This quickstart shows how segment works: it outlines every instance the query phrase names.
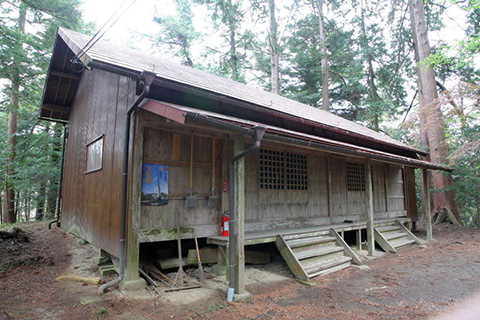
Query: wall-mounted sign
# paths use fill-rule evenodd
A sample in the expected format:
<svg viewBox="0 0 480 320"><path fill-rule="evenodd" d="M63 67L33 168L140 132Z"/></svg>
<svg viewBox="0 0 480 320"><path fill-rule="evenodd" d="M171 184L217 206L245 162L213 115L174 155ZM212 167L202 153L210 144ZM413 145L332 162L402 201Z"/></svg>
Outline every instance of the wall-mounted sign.
<svg viewBox="0 0 480 320"><path fill-rule="evenodd" d="M165 165L154 164L150 164L144 163L142 170L142 180L141 201L141 205L156 206L168 205L168 174L169 168Z"/></svg>

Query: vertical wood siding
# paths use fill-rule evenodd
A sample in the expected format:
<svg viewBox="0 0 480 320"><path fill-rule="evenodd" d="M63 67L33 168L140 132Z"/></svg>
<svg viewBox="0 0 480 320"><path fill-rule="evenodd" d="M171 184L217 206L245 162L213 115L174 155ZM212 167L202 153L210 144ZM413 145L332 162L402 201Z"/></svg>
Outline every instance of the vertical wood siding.
<svg viewBox="0 0 480 320"><path fill-rule="evenodd" d="M134 100L135 82L122 76L99 70L84 71L73 106L69 121L69 133L65 159L65 175L63 193L63 202L62 225L65 229L77 234L97 246L113 254L118 256L120 231L121 185L122 155L124 144L124 126L126 110ZM103 161L101 170L85 174L86 168L86 144L103 133L104 137Z"/></svg>
<svg viewBox="0 0 480 320"><path fill-rule="evenodd" d="M211 136L220 134L211 131L173 125L152 114L145 113L148 125L144 133L144 162L170 165L169 184L169 204L161 207L142 206L141 230L171 228L175 227L175 212L181 212L181 226L186 227L200 227L210 226L210 232L217 232L222 209L220 195L227 197L227 193L220 192L223 179L228 180L227 176L222 177L222 163L226 164L231 156L231 147L228 140L218 139L216 147L216 188L219 199L217 208L208 208L207 203L211 182ZM264 143L262 149L296 153L307 156L308 178L308 190L265 189L260 187L259 176L259 152L248 155L246 159L246 231L253 231L343 222L345 220L360 221L366 219L366 191L347 191L346 182L346 162L354 162L364 164L362 160L330 155L294 147L287 147L271 143ZM401 167L378 164L374 164L373 169L374 202L376 218L392 217L403 214L403 187ZM190 131L200 134L194 138L193 193L198 197L198 206L194 209L185 209L185 197L190 193L189 184ZM327 165L330 157L331 183L331 217L328 216L328 190ZM178 151L178 159L174 159L174 134L179 135L180 147ZM223 154L221 144L226 144L226 160ZM245 148L249 147L252 142L247 142Z"/></svg>
<svg viewBox="0 0 480 320"><path fill-rule="evenodd" d="M180 214L180 223L182 227L208 225L219 226L221 202L221 155L222 149L221 140L215 138L215 163L215 194L217 198L217 206L213 208L208 207L208 198L211 193L212 181L212 140L215 135L199 130L194 135L193 173L192 177L193 187L190 191L190 149L191 135L180 130L164 131L146 127L144 133L144 163L153 163L169 165L169 179L168 186L169 195L168 206L142 206L141 210L140 229L146 230L156 228L175 228L176 214ZM185 197L191 193L197 197L197 208L185 209ZM179 138L179 158L175 160L174 151L176 147L173 143L175 133Z"/></svg>
<svg viewBox="0 0 480 320"><path fill-rule="evenodd" d="M126 109L134 101L135 82L126 78L98 70L86 71L81 81L70 119L65 168L63 222L65 228L80 235L97 246L113 254L118 254L120 230L121 178L124 126ZM181 227L200 227L203 233L199 236L213 235L218 232L222 208L226 208L228 194L222 191L223 180L228 180L228 171L224 167L231 156L231 145L224 134L212 130L177 125L144 111L136 113L144 127L143 162L169 165L169 203L165 206L141 206L139 230L171 229L175 227L176 214L180 213ZM307 156L308 176L308 190L275 190L259 188L259 153L250 154L246 159L246 231L256 231L342 222L346 220L358 221L366 219L366 191L346 191L346 162L364 163L362 161L273 143L265 143L263 148L296 153ZM396 216L403 213L405 207L402 167L376 163L373 167L374 209L377 218ZM86 175L86 144L102 133L104 138L103 169ZM215 136L216 143L215 193L218 199L216 208L208 208L207 201L211 193L212 167L212 140ZM194 134L193 189L190 191L190 137ZM191 192L197 196L197 208L185 210L185 199ZM331 210L330 217L328 211L328 166L331 174L330 194Z"/></svg>

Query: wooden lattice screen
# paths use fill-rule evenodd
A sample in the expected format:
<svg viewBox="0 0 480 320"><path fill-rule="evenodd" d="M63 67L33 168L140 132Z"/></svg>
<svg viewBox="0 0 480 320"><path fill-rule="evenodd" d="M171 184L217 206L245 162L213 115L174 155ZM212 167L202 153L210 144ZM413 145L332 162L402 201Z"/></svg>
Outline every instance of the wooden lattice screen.
<svg viewBox="0 0 480 320"><path fill-rule="evenodd" d="M293 190L308 190L307 163L307 158L306 156L293 153L287 153L279 151L261 149L260 152L260 161L259 166L260 172L259 177L260 189Z"/></svg>
<svg viewBox="0 0 480 320"><path fill-rule="evenodd" d="M358 163L350 163L346 162L346 179L347 191L365 191L365 165Z"/></svg>

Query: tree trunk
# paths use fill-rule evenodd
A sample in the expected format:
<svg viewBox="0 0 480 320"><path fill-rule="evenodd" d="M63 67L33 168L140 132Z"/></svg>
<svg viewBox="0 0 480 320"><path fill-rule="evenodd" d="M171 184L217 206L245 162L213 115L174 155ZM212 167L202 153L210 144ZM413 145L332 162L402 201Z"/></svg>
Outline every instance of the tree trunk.
<svg viewBox="0 0 480 320"><path fill-rule="evenodd" d="M321 60L322 84L322 110L329 111L330 106L329 99L328 68L328 54L326 37L324 21L323 4L323 0L316 0L316 6L318 11L319 25L319 31L321 50L322 59Z"/></svg>
<svg viewBox="0 0 480 320"><path fill-rule="evenodd" d="M448 154L448 147L445 135L445 126L440 108L434 72L432 66L425 67L420 65L417 69L419 77L419 96L423 98L423 105L421 105L420 114L421 123L424 133L430 154L430 161L440 164L446 162ZM452 222L460 223L459 209L455 198L455 194L453 190L453 179L450 173L432 171L433 187L437 190L433 196L433 212L436 214L446 211ZM424 9L424 4L423 0L410 0L410 10L412 21L412 32L414 36L415 46L418 56L419 61L423 61L430 55L431 51L428 38L428 33Z"/></svg>
<svg viewBox="0 0 480 320"><path fill-rule="evenodd" d="M424 149L428 149L428 144L426 130L426 120L422 111L424 107L424 98L422 92L422 85L420 81L420 70L421 69L417 68L417 84L418 88L417 92L419 107L419 112L418 112L420 128L420 144ZM415 19L414 12L412 9L412 5L410 5L410 18L412 26L412 34L414 49L415 62L418 64L420 60L418 53L417 46L418 41L414 29ZM425 175L420 175L422 192L421 191L422 203L422 212L421 221L425 221L426 214L425 209L425 204L427 200L425 196L426 194L424 189L425 183L423 180ZM429 177L432 173L429 171L427 176ZM429 205L433 208L433 202ZM426 159L430 160L429 155Z"/></svg>
<svg viewBox="0 0 480 320"><path fill-rule="evenodd" d="M3 197L3 192L0 191L0 224L4 223L3 222L3 218L4 216L3 212L5 211L5 207Z"/></svg>
<svg viewBox="0 0 480 320"><path fill-rule="evenodd" d="M14 164L16 156L16 143L17 121L17 112L19 104L20 86L20 69L16 66L12 68L12 73L10 77L11 85L10 102L8 118L7 138L8 136L7 149L6 174L6 195L5 199L6 203L6 209L4 213L3 223L16 223L16 212L15 205L16 201L15 196L16 193L13 181L15 174L15 169ZM17 29L19 34L23 36L25 32L26 12L26 6L22 3L19 9L19 14L17 22ZM18 50L22 50L23 40L17 42ZM20 63L19 61L15 61L15 63Z"/></svg>
<svg viewBox="0 0 480 320"><path fill-rule="evenodd" d="M239 73L238 60L236 49L236 32L235 19L232 14L229 14L228 19L229 36L230 54L230 64L232 75L232 80L238 81L240 77ZM233 12L233 5L231 1L232 0L228 0L226 4L228 7L229 12Z"/></svg>
<svg viewBox="0 0 480 320"><path fill-rule="evenodd" d="M47 187L45 182L41 182L40 186L39 187L38 192L36 196L35 203L36 203L35 220L42 220L44 216L45 212L46 194Z"/></svg>
<svg viewBox="0 0 480 320"><path fill-rule="evenodd" d="M373 68L372 61L373 60L371 54L367 54L368 70L368 84L370 92L370 98L374 105L373 115L374 119L373 118L374 126L374 130L378 132L379 130L379 112L377 103L380 101L380 97L378 95L377 86L376 88L375 81L375 77Z"/></svg>
<svg viewBox="0 0 480 320"><path fill-rule="evenodd" d="M45 216L47 219L51 219L55 217L56 208L58 193L58 177L56 176L50 180L48 185L47 200L47 206ZM60 156L62 145L62 138L61 140L63 130L61 125L57 123L54 127L53 132L53 139L54 139L52 148L50 161L53 168L60 168Z"/></svg>
<svg viewBox="0 0 480 320"><path fill-rule="evenodd" d="M370 99L373 103L373 124L375 131L379 132L379 112L377 102L381 100L378 94L378 90L375 83L375 75L373 67L373 58L370 52L370 44L368 43L368 39L365 21L365 12L367 4L362 1L361 14L361 18L362 38L361 45L364 52L366 52L367 70L367 82L369 89L369 95Z"/></svg>
<svg viewBox="0 0 480 320"><path fill-rule="evenodd" d="M280 94L280 88L279 55L279 51L277 29L277 22L275 16L275 0L269 0L270 28L270 36L271 58L271 92L273 93Z"/></svg>
<svg viewBox="0 0 480 320"><path fill-rule="evenodd" d="M31 195L31 189L29 188L27 192L27 197L26 195L27 200L26 203L25 216L26 222L29 222L30 218L30 213Z"/></svg>

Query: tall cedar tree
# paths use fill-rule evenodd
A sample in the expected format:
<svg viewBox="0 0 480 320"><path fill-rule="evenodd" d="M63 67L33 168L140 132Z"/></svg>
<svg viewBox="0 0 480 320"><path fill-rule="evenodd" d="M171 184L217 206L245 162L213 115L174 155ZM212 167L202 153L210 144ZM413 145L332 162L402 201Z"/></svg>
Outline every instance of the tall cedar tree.
<svg viewBox="0 0 480 320"><path fill-rule="evenodd" d="M3 93L8 99L8 123L6 135L5 180L5 190L4 209L2 213L2 223L14 223L17 219L17 215L21 203L29 203L16 198L21 194L30 198L27 187L21 192L17 189L17 185L25 185L24 179L20 179L22 175L17 159L26 149L19 150L18 139L27 133L31 135L36 134L34 127L39 123L35 119L38 115L38 102L42 92L43 80L48 64L48 55L54 42L57 26L62 25L72 28L78 27L80 15L77 9L79 5L79 0L65 0L45 1L37 0L25 1L16 0L7 2L2 0L2 7L0 11L0 29L3 35L1 40L0 53L1 64L0 69L0 79L8 80L8 84L4 88ZM19 118L19 112L26 115L25 119ZM18 124L23 125L19 131Z"/></svg>
<svg viewBox="0 0 480 320"><path fill-rule="evenodd" d="M448 147L445 135L445 125L440 107L438 96L434 70L431 65L423 66L419 64L417 68L419 88L421 131L422 134L421 143L427 147L430 153L430 160L435 163L446 163L448 154ZM451 174L442 172L432 171L433 185L436 191L433 197L433 208L434 213L440 213L445 209L452 221L460 223L460 219L458 206L453 188L453 179ZM428 37L428 31L423 0L409 0L410 12L413 36L416 56L419 62L423 61L431 55L431 50Z"/></svg>
<svg viewBox="0 0 480 320"><path fill-rule="evenodd" d="M313 5L317 12L319 23L319 32L321 59L322 85L322 101L321 108L326 111L330 111L329 85L329 79L328 52L325 25L324 4L324 0L314 0Z"/></svg>
<svg viewBox="0 0 480 320"><path fill-rule="evenodd" d="M5 207L3 219L3 223L15 223L17 214L15 205L16 199L16 192L14 186L13 180L15 173L15 169L14 165L16 154L17 136L16 138L17 128L17 111L19 106L21 79L21 62L15 59L11 68L9 78L11 84L10 93L10 102L8 110L8 126L7 130L8 144L6 166L6 176ZM18 37L13 49L14 49L15 54L22 54L22 48L23 40L25 37L25 29L27 7L23 2L18 5L18 13L17 22L15 30L16 36ZM22 58L26 58L24 55Z"/></svg>
<svg viewBox="0 0 480 320"><path fill-rule="evenodd" d="M221 67L222 73L229 76L232 80L239 81L241 80L241 62L242 58L238 51L238 46L240 35L240 27L243 16L240 6L241 6L241 1L235 0L195 0L202 4L206 4L209 8L213 10L212 20L215 25L223 25L227 30L228 53L226 59L224 59Z"/></svg>
<svg viewBox="0 0 480 320"><path fill-rule="evenodd" d="M271 84L271 92L273 93L280 94L280 79L279 54L278 29L277 21L275 17L275 0L268 0L269 10L269 40L270 46Z"/></svg>

